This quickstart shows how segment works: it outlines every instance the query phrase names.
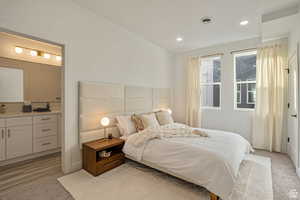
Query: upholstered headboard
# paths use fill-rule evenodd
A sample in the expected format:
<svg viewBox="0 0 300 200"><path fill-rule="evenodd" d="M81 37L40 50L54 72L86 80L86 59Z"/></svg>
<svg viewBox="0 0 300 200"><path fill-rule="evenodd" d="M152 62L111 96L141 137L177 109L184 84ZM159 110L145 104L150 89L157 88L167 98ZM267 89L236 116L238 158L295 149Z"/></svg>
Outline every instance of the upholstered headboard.
<svg viewBox="0 0 300 200"><path fill-rule="evenodd" d="M116 123L115 117L118 115L123 115L135 113L142 113L165 108L172 108L172 90L168 88L151 88L135 86L127 86L120 84L115 84L95 82L79 82L79 129L80 143L102 138L104 137L104 128L99 121L104 117L110 118L110 126L106 129L116 137L120 136Z"/></svg>

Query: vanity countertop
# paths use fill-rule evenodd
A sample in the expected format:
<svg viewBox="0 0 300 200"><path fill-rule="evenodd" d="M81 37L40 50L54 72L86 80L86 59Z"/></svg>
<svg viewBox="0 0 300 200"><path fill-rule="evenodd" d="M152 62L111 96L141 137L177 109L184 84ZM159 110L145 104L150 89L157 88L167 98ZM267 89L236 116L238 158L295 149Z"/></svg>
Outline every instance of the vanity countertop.
<svg viewBox="0 0 300 200"><path fill-rule="evenodd" d="M46 115L57 114L61 114L61 111L52 111L48 112L30 112L26 113L22 112L6 113L0 114L0 119L3 118L17 117L32 116Z"/></svg>

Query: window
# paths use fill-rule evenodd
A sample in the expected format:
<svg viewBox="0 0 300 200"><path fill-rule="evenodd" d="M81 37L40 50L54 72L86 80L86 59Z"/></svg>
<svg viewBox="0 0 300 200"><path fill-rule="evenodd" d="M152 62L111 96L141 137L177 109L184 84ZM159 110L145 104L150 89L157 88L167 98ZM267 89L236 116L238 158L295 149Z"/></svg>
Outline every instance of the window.
<svg viewBox="0 0 300 200"><path fill-rule="evenodd" d="M250 52L238 53L234 55L235 69L235 108L246 108L251 109L255 108L256 96L256 51L254 51Z"/></svg>
<svg viewBox="0 0 300 200"><path fill-rule="evenodd" d="M220 106L221 83L221 58L219 57L210 57L201 60L201 70L200 74L201 82L201 98L202 108L219 108Z"/></svg>

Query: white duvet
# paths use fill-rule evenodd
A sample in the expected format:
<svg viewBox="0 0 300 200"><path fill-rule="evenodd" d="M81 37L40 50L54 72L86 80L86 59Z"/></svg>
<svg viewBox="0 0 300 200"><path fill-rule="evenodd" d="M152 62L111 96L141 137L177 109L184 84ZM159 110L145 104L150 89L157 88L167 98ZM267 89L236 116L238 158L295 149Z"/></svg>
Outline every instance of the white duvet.
<svg viewBox="0 0 300 200"><path fill-rule="evenodd" d="M141 132L128 136L123 149L124 153L132 157L138 161L147 161L174 173L186 178L216 194L225 200L230 199L230 195L237 177L240 165L245 156L252 150L251 146L247 140L237 134L217 130L197 129L206 133L208 137L197 135L192 133L192 129L182 124L175 123L155 128L147 129Z"/></svg>

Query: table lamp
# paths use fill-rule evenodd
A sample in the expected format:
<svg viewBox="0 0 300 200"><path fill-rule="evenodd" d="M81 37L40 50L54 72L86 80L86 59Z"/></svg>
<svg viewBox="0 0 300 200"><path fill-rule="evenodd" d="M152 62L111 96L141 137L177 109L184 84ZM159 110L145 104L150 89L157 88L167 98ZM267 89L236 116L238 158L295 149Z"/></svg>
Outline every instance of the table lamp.
<svg viewBox="0 0 300 200"><path fill-rule="evenodd" d="M110 119L107 117L103 117L101 120L101 124L104 128L104 137L107 138L106 131L106 129L110 122Z"/></svg>

